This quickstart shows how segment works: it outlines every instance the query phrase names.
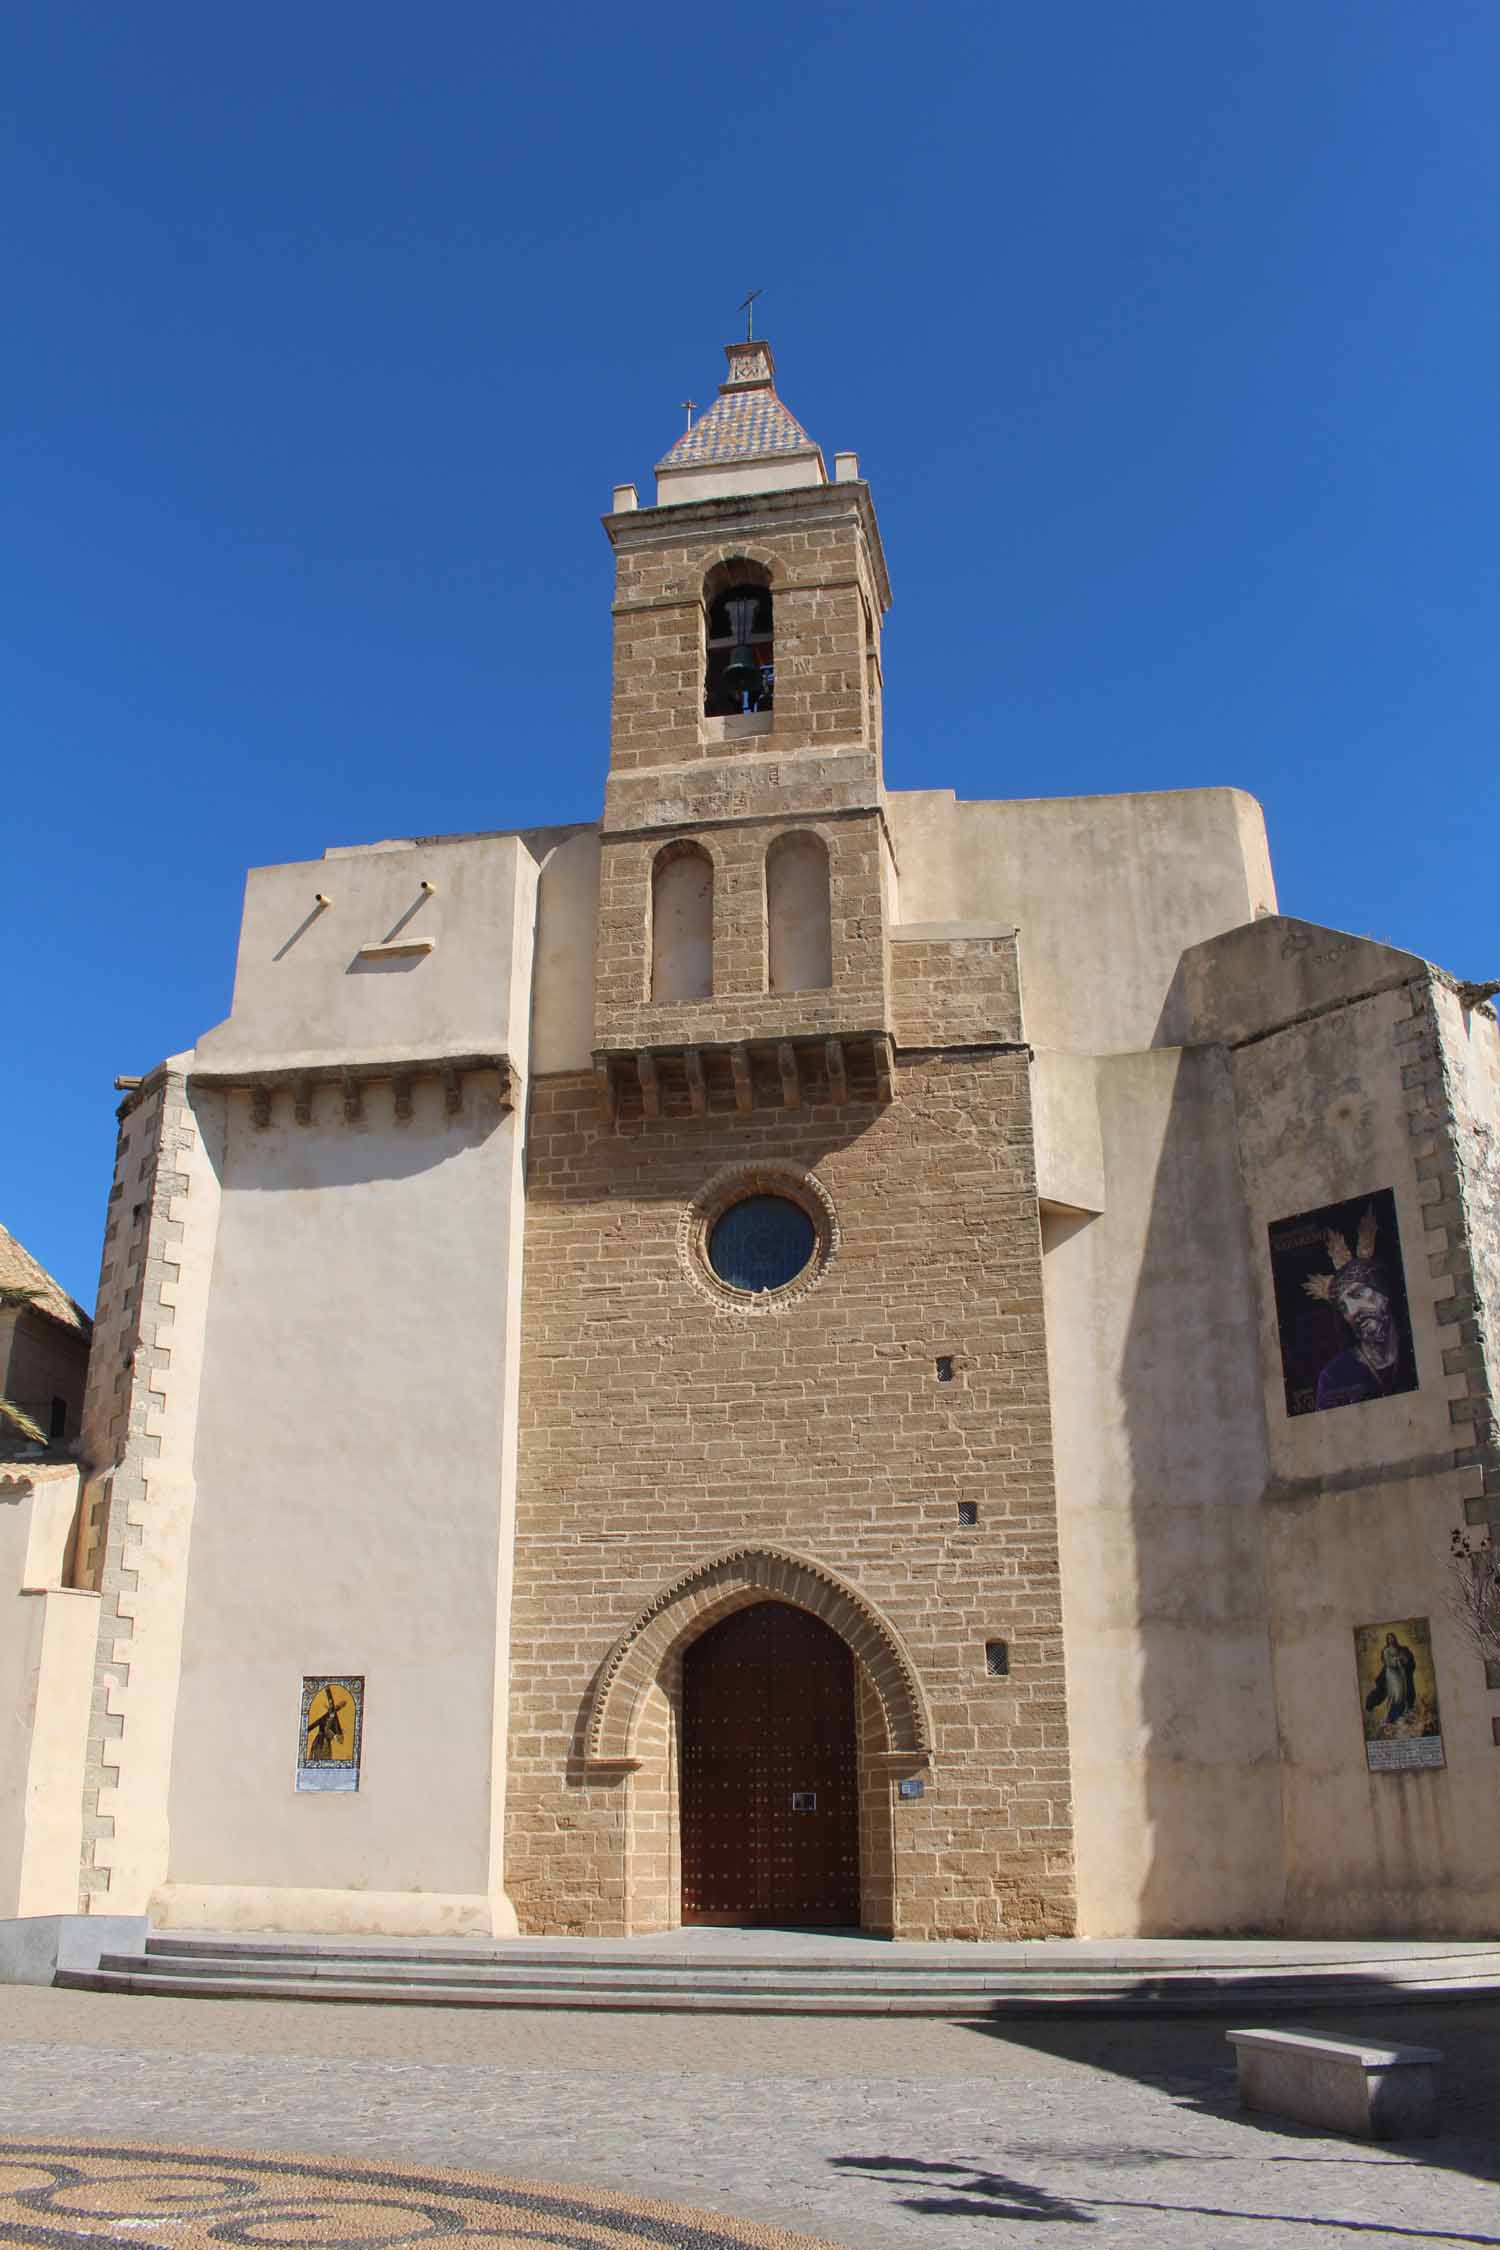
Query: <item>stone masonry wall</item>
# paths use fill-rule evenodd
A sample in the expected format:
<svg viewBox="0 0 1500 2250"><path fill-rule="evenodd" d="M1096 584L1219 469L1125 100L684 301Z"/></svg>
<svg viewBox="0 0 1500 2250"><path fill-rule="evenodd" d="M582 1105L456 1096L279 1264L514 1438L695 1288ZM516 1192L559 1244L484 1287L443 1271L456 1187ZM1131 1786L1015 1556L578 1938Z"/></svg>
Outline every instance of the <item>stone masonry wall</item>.
<svg viewBox="0 0 1500 2250"><path fill-rule="evenodd" d="M1497 1141L1500 1137L1500 1048L1494 1020L1487 1010L1465 1011L1449 982L1434 973L1411 983L1411 1018L1397 1029L1413 1153L1428 1233L1428 1273L1451 1284L1438 1312L1449 1333L1442 1357L1454 1434L1454 1466L1470 1472L1465 1518L1500 1535L1500 1433L1497 1429L1495 1388L1500 1369L1500 1172L1497 1168Z"/></svg>
<svg viewBox="0 0 1500 2250"><path fill-rule="evenodd" d="M872 1700L861 1686L865 1919L905 1936L1032 1936L1073 1927L1071 1814L1039 1247L1026 1056L1004 1050L908 1058L890 1106L859 1102L609 1124L586 1075L537 1080L531 1101L506 1877L524 1929L613 1933L662 1919L673 1863L672 1804L584 1761L583 1720L600 1666L640 1611L688 1569L760 1541L814 1558L879 1607L903 1641L932 1712L933 1762L921 1799L896 1800L892 1775L869 1752ZM727 1167L810 1169L834 1202L841 1238L820 1281L784 1308L756 1313L719 1304L690 1274L685 1209ZM644 1717L648 1733L671 1725L672 1677ZM1009 1676L987 1676L985 1642L1010 1644ZM978 1523L960 1526L959 1503L973 1503Z"/></svg>
<svg viewBox="0 0 1500 2250"><path fill-rule="evenodd" d="M606 842L603 850L596 990L596 1036L603 1047L691 1044L726 1038L775 1038L882 1029L887 1019L881 922L880 843L877 815L869 813L836 820L751 821L689 833L714 862L714 994L699 1000L658 1003L649 1001L652 865L667 839L659 835ZM787 832L818 834L829 854L833 963L832 987L796 993L768 992L765 859L772 842Z"/></svg>
<svg viewBox="0 0 1500 2250"><path fill-rule="evenodd" d="M85 1479L77 1581L101 1592L99 1645L85 1774L81 1908L104 1907L111 1887L112 1802L123 1752L124 1701L130 1680L139 1553L147 1529L151 1467L161 1454L161 1416L171 1360L172 1297L179 1267L173 1252L184 1230L174 1205L187 1191L186 1153L198 1142L181 1075L161 1069L121 1106L115 1177L110 1197L83 1434Z"/></svg>
<svg viewBox="0 0 1500 2250"><path fill-rule="evenodd" d="M1021 999L1016 935L1012 930L991 935L940 936L917 927L891 932L891 1003L899 1046L984 1044L1021 1038Z"/></svg>

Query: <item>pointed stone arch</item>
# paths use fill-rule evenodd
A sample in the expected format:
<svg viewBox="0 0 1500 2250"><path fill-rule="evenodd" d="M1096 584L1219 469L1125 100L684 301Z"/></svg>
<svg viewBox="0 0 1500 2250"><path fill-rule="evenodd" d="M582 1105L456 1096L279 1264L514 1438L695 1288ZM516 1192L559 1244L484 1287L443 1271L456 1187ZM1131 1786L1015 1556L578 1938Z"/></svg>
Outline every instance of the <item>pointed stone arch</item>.
<svg viewBox="0 0 1500 2250"><path fill-rule="evenodd" d="M673 1652L735 1610L761 1600L780 1600L815 1614L841 1636L864 1669L884 1714L888 1755L903 1762L924 1763L931 1756L932 1730L924 1693L898 1633L873 1603L826 1566L809 1557L778 1547L760 1545L738 1548L705 1561L667 1586L640 1612L600 1670L591 1693L583 1734L586 1763L626 1770L640 1765L635 1738L642 1706Z"/></svg>

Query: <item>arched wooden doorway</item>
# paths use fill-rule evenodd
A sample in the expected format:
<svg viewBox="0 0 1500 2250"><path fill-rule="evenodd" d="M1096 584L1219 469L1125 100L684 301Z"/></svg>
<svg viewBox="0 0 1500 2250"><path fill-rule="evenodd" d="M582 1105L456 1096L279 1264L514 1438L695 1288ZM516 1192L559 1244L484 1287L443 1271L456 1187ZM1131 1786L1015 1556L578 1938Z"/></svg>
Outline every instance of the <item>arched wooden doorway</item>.
<svg viewBox="0 0 1500 2250"><path fill-rule="evenodd" d="M683 1660L681 1792L682 1914L683 1923L855 1927L860 1920L858 1801L854 1663L846 1643L817 1617L784 1603L767 1600L738 1610L691 1645Z"/></svg>

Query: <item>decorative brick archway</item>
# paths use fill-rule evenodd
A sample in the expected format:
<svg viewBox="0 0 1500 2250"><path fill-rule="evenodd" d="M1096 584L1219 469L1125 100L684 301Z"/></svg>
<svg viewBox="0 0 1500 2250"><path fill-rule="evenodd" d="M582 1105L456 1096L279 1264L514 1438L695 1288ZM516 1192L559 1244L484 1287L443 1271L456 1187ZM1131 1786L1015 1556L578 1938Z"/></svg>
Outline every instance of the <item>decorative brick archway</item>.
<svg viewBox="0 0 1500 2250"><path fill-rule="evenodd" d="M819 1617L846 1642L856 1661L860 1787L861 1918L867 1928L888 1932L893 1928L895 1872L891 1803L896 1781L930 1763L932 1732L924 1694L899 1635L876 1607L824 1564L786 1549L758 1545L715 1556L672 1582L640 1612L599 1671L584 1718L584 1762L603 1780L609 1772L627 1781L624 1845L624 1914L627 1929L641 1931L675 1926L680 1910L677 1760L684 1652L695 1639L736 1610L766 1600L785 1602Z"/></svg>
<svg viewBox="0 0 1500 2250"><path fill-rule="evenodd" d="M674 1652L735 1609L765 1599L782 1600L818 1616L840 1634L862 1666L884 1714L887 1753L906 1763L925 1763L931 1756L932 1730L922 1689L898 1635L874 1604L821 1563L787 1549L757 1545L738 1549L699 1565L656 1595L617 1643L595 1681L584 1732L586 1763L621 1768L640 1764L636 1730L644 1701Z"/></svg>

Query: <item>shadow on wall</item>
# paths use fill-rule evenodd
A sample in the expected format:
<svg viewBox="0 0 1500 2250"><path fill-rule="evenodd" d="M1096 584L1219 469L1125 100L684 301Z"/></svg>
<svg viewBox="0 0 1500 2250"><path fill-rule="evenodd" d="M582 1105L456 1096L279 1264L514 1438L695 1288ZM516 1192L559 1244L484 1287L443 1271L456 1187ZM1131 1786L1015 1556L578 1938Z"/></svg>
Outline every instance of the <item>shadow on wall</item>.
<svg viewBox="0 0 1500 2250"><path fill-rule="evenodd" d="M1106 1224L1120 1237L1115 1256L1135 1278L1120 1344L1118 1395L1129 1523L1120 1527L1129 1553L1139 1637L1133 1694L1123 1665L1120 1691L1133 1702L1144 1833L1136 1875L1140 1932L1151 1935L1272 1931L1282 1923L1285 1880L1280 1758L1268 1618L1263 1506L1269 1468L1249 1225L1240 1184L1237 1125L1228 1054L1222 1048L1202 1047L1110 1059L1100 1073L1105 1148L1112 1152ZM1154 1146L1155 1166L1139 1159Z"/></svg>
<svg viewBox="0 0 1500 2250"><path fill-rule="evenodd" d="M201 1121L209 1105L228 1102L228 1124L221 1155L221 1135L204 1131L204 1144L214 1158L224 1191L288 1195L345 1189L387 1193L393 1186L431 1172L485 1144L510 1115L494 1071L465 1072L459 1110L450 1113L440 1079L418 1079L411 1088L409 1117L396 1116L394 1080L373 1079L360 1085L355 1117L345 1114L345 1096L339 1085L321 1084L314 1089L309 1123L293 1121L293 1088L278 1089L271 1124L259 1128L252 1122L248 1095L237 1091L225 1096L194 1088L193 1107Z"/></svg>

